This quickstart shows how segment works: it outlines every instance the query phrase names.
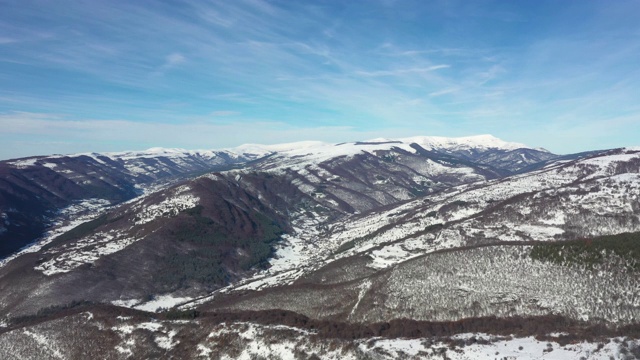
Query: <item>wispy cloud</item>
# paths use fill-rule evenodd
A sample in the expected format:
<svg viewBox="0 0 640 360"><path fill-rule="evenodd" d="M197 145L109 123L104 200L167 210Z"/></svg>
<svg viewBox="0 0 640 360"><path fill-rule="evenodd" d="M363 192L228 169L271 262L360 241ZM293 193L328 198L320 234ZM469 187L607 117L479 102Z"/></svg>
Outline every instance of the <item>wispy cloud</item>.
<svg viewBox="0 0 640 360"><path fill-rule="evenodd" d="M163 66L163 67L168 68L184 63L186 60L185 56L179 53L172 53L166 57L166 60Z"/></svg>
<svg viewBox="0 0 640 360"><path fill-rule="evenodd" d="M10 44L13 43L18 42L18 40L14 38L8 37L0 36L0 45L6 44Z"/></svg>
<svg viewBox="0 0 640 360"><path fill-rule="evenodd" d="M356 71L357 75L363 76L374 77L391 76L395 76L409 74L420 74L429 72L441 69L449 68L451 65L443 64L420 68L396 69L392 70L368 71Z"/></svg>
<svg viewBox="0 0 640 360"><path fill-rule="evenodd" d="M226 117L230 116L239 115L240 113L236 111L220 110L216 111L214 111L209 114L210 116L217 117Z"/></svg>
<svg viewBox="0 0 640 360"><path fill-rule="evenodd" d="M179 66L187 61L187 58L183 55L179 53L173 53L166 56L164 63L152 74L155 76L163 76L166 72Z"/></svg>
<svg viewBox="0 0 640 360"><path fill-rule="evenodd" d="M445 89L432 92L428 94L431 97L435 97L453 93L459 90L458 88L447 88L449 89Z"/></svg>

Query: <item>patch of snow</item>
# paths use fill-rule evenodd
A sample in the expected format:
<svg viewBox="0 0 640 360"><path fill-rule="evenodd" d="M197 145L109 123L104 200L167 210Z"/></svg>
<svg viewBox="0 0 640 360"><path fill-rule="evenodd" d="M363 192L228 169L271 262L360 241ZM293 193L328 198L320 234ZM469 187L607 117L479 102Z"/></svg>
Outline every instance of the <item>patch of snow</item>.
<svg viewBox="0 0 640 360"><path fill-rule="evenodd" d="M130 335L136 328L135 326L128 324L122 324L124 325L116 326L112 327L111 330L115 331L124 335Z"/></svg>
<svg viewBox="0 0 640 360"><path fill-rule="evenodd" d="M161 348L166 350L170 350L178 344L179 344L179 341L173 339L177 333L176 331L172 330L164 335L160 335L155 337L154 340L157 345Z"/></svg>
<svg viewBox="0 0 640 360"><path fill-rule="evenodd" d="M358 307L361 301L364 297L366 293L369 289L373 283L369 280L367 280L358 285L359 290L360 289L357 300L353 307L349 316L350 317L354 314Z"/></svg>
<svg viewBox="0 0 640 360"><path fill-rule="evenodd" d="M116 306L132 308L133 307L141 302L141 300L135 299L131 299L127 300L115 300L111 302L112 304ZM125 319L127 318L123 317L121 318Z"/></svg>
<svg viewBox="0 0 640 360"><path fill-rule="evenodd" d="M157 322L145 322L137 325L137 328L147 330L153 332L157 332L163 329L163 325Z"/></svg>
<svg viewBox="0 0 640 360"><path fill-rule="evenodd" d="M132 306L132 308L145 311L154 312L160 309L168 309L180 304L193 300L192 298L188 297L177 297L170 294L163 295L158 295L152 300L145 302Z"/></svg>
<svg viewBox="0 0 640 360"><path fill-rule="evenodd" d="M394 358L399 358L403 354L411 356L417 356L419 352L424 352L427 348L423 344L423 339L405 339L399 338L397 339L382 339L375 341L374 349L381 349L383 350ZM371 352L362 343L359 348L364 352Z"/></svg>
<svg viewBox="0 0 640 360"><path fill-rule="evenodd" d="M208 348L202 344L198 344L197 347L198 352L199 350L199 356L201 357L210 358L211 353L212 355L212 350Z"/></svg>
<svg viewBox="0 0 640 360"><path fill-rule="evenodd" d="M403 358L407 356L424 359L478 360L493 359L506 359L510 360L521 359L529 360L540 359L576 360L584 359L608 360L612 358L617 358L621 355L618 344L610 339L601 343L580 342L562 346L556 342L538 341L534 337L514 338L510 336L503 337L487 334L460 334L452 337L452 339L467 340L476 339L469 344L462 346L451 347L448 343L431 339L374 339L361 341L359 347L360 351L382 359L388 359ZM617 337L618 343L622 340ZM482 339L482 343L477 342Z"/></svg>
<svg viewBox="0 0 640 360"><path fill-rule="evenodd" d="M565 212L557 211L550 214L550 217L538 220L542 223L548 225L564 225L566 220L566 217L564 213Z"/></svg>
<svg viewBox="0 0 640 360"><path fill-rule="evenodd" d="M447 351L447 356L453 360L476 360L493 358L508 359L522 359L526 360L543 359L584 359L582 358L607 360L611 357L618 358L619 354L616 342L609 342L601 349L596 351L598 344L592 343L584 342L562 346L556 342L539 341L532 337L526 337L524 338L513 338L496 341L486 345L472 344L464 347L462 352L451 351ZM492 336L485 334L469 334L466 336L471 337L490 339Z"/></svg>
<svg viewBox="0 0 640 360"><path fill-rule="evenodd" d="M119 353L120 353L126 356L127 358L133 356L133 352L131 348L129 347L126 348L120 345L116 345L118 346L115 346L115 350Z"/></svg>
<svg viewBox="0 0 640 360"><path fill-rule="evenodd" d="M382 269L387 268L394 265L412 258L413 257L423 255L420 252L412 255L409 251L407 251L403 248L402 244L396 243L371 252L369 255L374 260L368 264L369 267L377 269Z"/></svg>
<svg viewBox="0 0 640 360"><path fill-rule="evenodd" d="M198 205L200 198L191 194L178 193L176 197L169 197L157 204L153 204L146 206L138 205L137 208L141 210L138 214L138 219L134 221L136 225L145 224L163 216L175 216L180 212L194 207Z"/></svg>
<svg viewBox="0 0 640 360"><path fill-rule="evenodd" d="M269 262L271 272L277 272L284 271L301 264L308 259L309 255L304 253L308 247L304 240L294 236L288 235L282 235L282 241L276 245L276 251L273 257Z"/></svg>
<svg viewBox="0 0 640 360"><path fill-rule="evenodd" d="M25 159L14 161L8 162L8 164L12 165L19 169L24 169L33 166L35 166L37 161L41 159L39 158L31 158L29 159Z"/></svg>

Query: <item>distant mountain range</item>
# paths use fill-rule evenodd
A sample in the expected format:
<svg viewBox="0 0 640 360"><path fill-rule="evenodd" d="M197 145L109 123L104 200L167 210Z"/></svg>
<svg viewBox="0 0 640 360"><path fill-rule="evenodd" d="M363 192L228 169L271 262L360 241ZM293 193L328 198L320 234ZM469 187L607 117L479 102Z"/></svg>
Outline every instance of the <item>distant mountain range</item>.
<svg viewBox="0 0 640 360"><path fill-rule="evenodd" d="M562 351L557 333L594 342L640 331L640 291L637 286L640 252L640 148L624 148L563 155L484 135L460 138L422 137L372 140L338 144L308 142L274 145L247 145L220 151L193 151L155 148L140 152L43 156L0 162L0 268L0 343L5 359L76 354L80 346L64 328L81 322L84 339L100 339L89 350L115 357L239 358L262 354L250 345L268 342L298 349L300 358L316 355L359 358L394 358L411 353L398 338L422 339L414 344L425 356L455 356L450 344L461 333L547 337L552 350ZM31 352L28 347L41 340L54 344L42 353ZM487 340L479 352L502 340L509 349L517 339ZM602 356L620 355L620 345L602 349ZM263 354L282 354L275 346ZM587 342L571 356L590 347Z"/></svg>
<svg viewBox="0 0 640 360"><path fill-rule="evenodd" d="M547 152L524 148L522 144L508 143L484 134L483 136L452 139L433 137L421 137L392 141L388 140L336 145L317 142L306 142L278 145L245 145L234 149L215 151L196 151L155 148L140 152L94 153L34 157L0 162L0 215L5 220L0 229L0 256L7 256L39 237L59 210L86 199L102 199L112 205L131 199L141 194L144 189L181 180L195 175L245 166L258 159L268 157L272 158L256 168L271 166L285 167L302 163L302 158L309 162L319 162L341 156L349 156L370 151L387 151L394 147L412 152L411 143L423 148L421 157L444 157L441 161L446 161L447 154L453 162L464 162L466 166L475 167L475 171L491 177L512 172L537 162L555 157ZM502 162L499 168L493 168L492 163ZM287 158L286 162L276 165L279 159Z"/></svg>

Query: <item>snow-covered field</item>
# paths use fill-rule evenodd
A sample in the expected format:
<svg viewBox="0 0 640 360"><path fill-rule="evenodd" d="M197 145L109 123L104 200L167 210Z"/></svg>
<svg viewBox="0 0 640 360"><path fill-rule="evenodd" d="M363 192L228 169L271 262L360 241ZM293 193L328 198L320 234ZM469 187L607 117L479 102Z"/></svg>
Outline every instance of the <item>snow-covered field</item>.
<svg viewBox="0 0 640 360"><path fill-rule="evenodd" d="M531 360L538 359L558 360L587 359L602 360L632 358L640 354L640 341L618 337L595 342L579 341L568 344L561 344L551 336L548 340L541 341L533 337L498 336L482 333L470 333L460 334L446 340L439 338L392 339L378 338L359 339L352 342L328 339L314 338L313 334L289 327L264 326L248 323L233 323L220 326L208 335L207 342L198 345L202 355L206 358L235 359L253 359L257 357L284 359L302 359L314 354L322 359L448 359L456 360L519 359ZM224 347L217 345L217 339L233 339Z"/></svg>
<svg viewBox="0 0 640 360"><path fill-rule="evenodd" d="M562 346L557 341L540 341L532 337L518 338L510 337L499 337L487 334L461 334L454 337L454 339L463 341L461 346L451 348L449 344L438 342L433 343L424 339L403 339L381 340L374 342L372 346L361 344L361 349L365 352L374 352L378 351L388 354L386 358L395 359L405 356L426 359L442 359L444 355L447 359L456 360L515 359L533 360L544 359L552 360L587 359L599 360L620 359L623 352L628 353L625 347L620 345L624 339L620 338L609 339L600 343L579 342ZM635 349L637 343L633 342L631 346ZM477 343L482 342L486 344Z"/></svg>

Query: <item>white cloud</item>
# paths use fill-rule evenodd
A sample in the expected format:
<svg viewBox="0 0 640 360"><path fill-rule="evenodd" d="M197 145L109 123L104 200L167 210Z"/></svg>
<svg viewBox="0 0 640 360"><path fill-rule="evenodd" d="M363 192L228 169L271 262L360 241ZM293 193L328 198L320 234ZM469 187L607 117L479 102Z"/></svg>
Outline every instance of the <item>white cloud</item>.
<svg viewBox="0 0 640 360"><path fill-rule="evenodd" d="M180 64L185 62L186 60L185 56L179 53L172 53L166 57L166 61L164 65L164 67L168 68L173 67Z"/></svg>

